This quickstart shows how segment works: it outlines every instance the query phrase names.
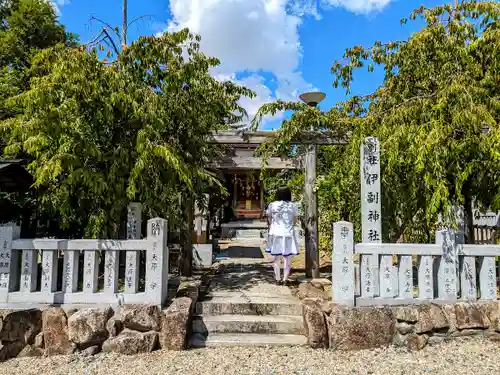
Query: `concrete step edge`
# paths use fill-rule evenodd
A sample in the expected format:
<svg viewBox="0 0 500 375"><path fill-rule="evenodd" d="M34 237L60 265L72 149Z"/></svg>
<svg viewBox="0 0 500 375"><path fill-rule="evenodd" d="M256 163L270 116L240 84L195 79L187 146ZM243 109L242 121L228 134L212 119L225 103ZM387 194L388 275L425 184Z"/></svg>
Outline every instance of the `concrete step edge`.
<svg viewBox="0 0 500 375"><path fill-rule="evenodd" d="M287 323L294 324L298 323L302 324L303 321L301 316L291 315L247 315L227 314L225 315L194 315L192 320L202 320L208 323L212 322L223 323L251 322L266 323Z"/></svg>
<svg viewBox="0 0 500 375"><path fill-rule="evenodd" d="M225 346L303 346L307 345L307 339L304 335L286 334L276 334L242 333L233 334L229 333L219 333L215 334L211 334L207 337L198 334L191 336L189 343L189 347L194 348Z"/></svg>

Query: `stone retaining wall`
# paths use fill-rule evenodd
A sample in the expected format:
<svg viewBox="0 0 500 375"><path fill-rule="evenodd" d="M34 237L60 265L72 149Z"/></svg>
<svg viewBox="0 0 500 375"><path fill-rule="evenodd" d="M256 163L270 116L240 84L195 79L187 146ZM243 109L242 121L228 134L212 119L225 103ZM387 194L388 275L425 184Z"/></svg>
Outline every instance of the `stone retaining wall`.
<svg viewBox="0 0 500 375"><path fill-rule="evenodd" d="M110 307L104 308L64 309L60 307L49 307L45 309L13 310L0 310L0 339L2 345L0 349L0 362L14 357L71 354L79 351L82 355L93 355L101 351L131 354L150 352L156 349L179 350L186 349L187 339L190 333L191 320L202 283L200 280L180 282L176 296L167 308L161 309L156 306L140 305L125 305L115 309Z"/></svg>
<svg viewBox="0 0 500 375"><path fill-rule="evenodd" d="M500 341L500 301L494 301L486 303L473 303L463 302L445 305L439 305L433 304L390 307L372 307L358 308L347 307L327 301L321 288L310 283L302 283L297 294L302 301L304 324L309 345L314 348L326 348L344 350L364 349L394 345L404 347L410 350L420 350L426 346L440 343L457 337L476 336L483 336L489 339Z"/></svg>

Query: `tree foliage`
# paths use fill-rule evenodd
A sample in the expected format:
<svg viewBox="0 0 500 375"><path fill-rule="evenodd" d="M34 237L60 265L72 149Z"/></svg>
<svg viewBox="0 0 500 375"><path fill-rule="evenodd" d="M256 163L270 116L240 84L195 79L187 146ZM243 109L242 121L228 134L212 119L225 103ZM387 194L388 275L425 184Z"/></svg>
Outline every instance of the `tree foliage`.
<svg viewBox="0 0 500 375"><path fill-rule="evenodd" d="M28 89L29 85L29 69L32 57L39 51L60 43L71 45L75 44L76 37L66 32L64 27L58 23L53 7L45 0L0 0L0 120L11 116L16 113L14 108L7 109L4 104L7 98Z"/></svg>
<svg viewBox="0 0 500 375"><path fill-rule="evenodd" d="M172 223L183 222L183 206L187 199L196 199L211 186L220 192L222 188L208 169L210 162L224 150L207 142L213 131L227 127L221 118L237 121L244 111L237 103L242 95L253 95L250 91L229 82L219 82L209 75L209 69L218 64L218 60L206 56L199 51L199 38L185 30L157 37L142 37L122 51L113 63L100 60L97 49L59 47L44 50L34 58L30 72L33 76L29 90L11 99L8 105L21 108L23 113L2 123L0 128L9 135L5 153L14 156L24 152L30 156L29 170L35 178L35 185L41 192L41 203L44 210L60 217L63 227L72 226L85 229L82 234L88 237L117 237L126 220L126 207L130 201L138 201L144 204L146 217L162 216Z"/></svg>
<svg viewBox="0 0 500 375"><path fill-rule="evenodd" d="M405 240L424 242L432 241L434 231L438 223L453 225L455 218L451 215L454 204L464 204L470 229L472 201L479 208L500 209L500 152L500 4L493 2L464 1L457 7L444 5L431 8L419 7L403 23L417 19L423 20L425 26L405 41L379 42L370 47L356 46L347 50L341 61L333 62L334 87L342 86L349 93L357 69L384 71L386 75L377 91L363 97L355 96L325 112L291 103L273 103L261 108L260 115L282 109L296 109L292 118L284 123L278 139L271 145L266 146L266 154L291 151L290 141L312 125L316 130L340 137L350 136L347 146L320 147L318 187L321 233L325 238L331 236L331 222L343 219L354 222L359 241L360 227L360 195L359 150L363 137L376 136L381 140L381 158L384 229L384 241L396 241L404 235Z"/></svg>

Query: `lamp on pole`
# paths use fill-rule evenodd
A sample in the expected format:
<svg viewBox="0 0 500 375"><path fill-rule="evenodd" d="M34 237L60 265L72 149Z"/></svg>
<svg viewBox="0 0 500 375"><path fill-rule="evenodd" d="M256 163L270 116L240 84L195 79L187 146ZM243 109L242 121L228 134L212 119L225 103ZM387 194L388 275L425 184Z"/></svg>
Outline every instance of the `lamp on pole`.
<svg viewBox="0 0 500 375"><path fill-rule="evenodd" d="M306 277L311 278L320 278L318 242L317 203L317 196L314 190L316 175L316 157L317 155L316 146L311 138L311 142L307 144L307 150L304 163L305 171L304 200L305 210L305 251ZM307 92L299 96L303 102L312 107L316 107L327 95L321 92ZM311 125L310 130L313 131L313 126Z"/></svg>

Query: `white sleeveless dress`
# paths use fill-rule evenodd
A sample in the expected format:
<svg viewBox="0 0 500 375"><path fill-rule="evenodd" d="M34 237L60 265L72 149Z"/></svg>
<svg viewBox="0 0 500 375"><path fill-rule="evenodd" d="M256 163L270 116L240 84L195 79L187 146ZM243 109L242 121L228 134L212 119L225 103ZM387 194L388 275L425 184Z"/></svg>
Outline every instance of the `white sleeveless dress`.
<svg viewBox="0 0 500 375"><path fill-rule="evenodd" d="M266 251L272 255L277 256L294 256L299 254L299 249L293 222L294 218L298 217L298 209L295 203L282 201L274 201L268 207L266 213L271 222L268 237L268 243Z"/></svg>

